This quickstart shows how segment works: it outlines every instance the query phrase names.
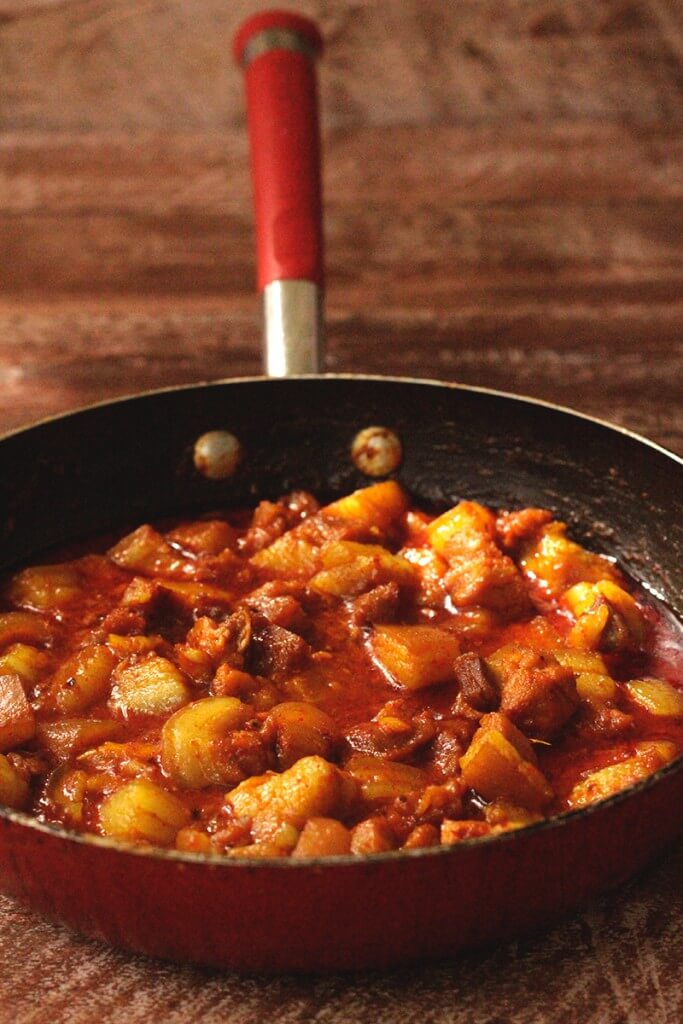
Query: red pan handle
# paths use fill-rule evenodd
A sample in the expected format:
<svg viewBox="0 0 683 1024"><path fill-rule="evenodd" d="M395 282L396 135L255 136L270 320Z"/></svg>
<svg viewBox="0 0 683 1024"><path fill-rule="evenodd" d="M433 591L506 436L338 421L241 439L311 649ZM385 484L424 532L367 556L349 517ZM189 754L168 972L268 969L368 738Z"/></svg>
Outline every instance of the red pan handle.
<svg viewBox="0 0 683 1024"><path fill-rule="evenodd" d="M257 14L242 24L234 38L234 55L245 71L248 125L257 240L258 286L263 295L266 372L272 376L319 372L322 359L322 310L323 254L321 207L320 152L315 59L322 50L322 39L316 25L307 18L276 10Z"/></svg>

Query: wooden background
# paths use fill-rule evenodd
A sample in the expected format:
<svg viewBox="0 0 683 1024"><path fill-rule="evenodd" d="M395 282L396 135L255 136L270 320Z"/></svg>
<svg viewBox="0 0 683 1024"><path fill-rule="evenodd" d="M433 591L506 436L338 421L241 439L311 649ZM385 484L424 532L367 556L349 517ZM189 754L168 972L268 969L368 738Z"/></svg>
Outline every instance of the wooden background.
<svg viewBox="0 0 683 1024"><path fill-rule="evenodd" d="M675 0L289 0L288 7L318 18L328 45L321 72L328 269L329 369L415 374L483 384L552 399L630 426L683 453L683 130L683 3ZM244 16L269 5L245 0L0 0L0 430L94 399L155 386L259 371L259 303L254 294L251 215L241 79L230 58L231 35ZM167 1021L398 1022L677 1024L683 1019L683 850L679 849L643 879L548 934L448 965L368 978L254 981L146 963L75 939L0 898L0 1021Z"/></svg>

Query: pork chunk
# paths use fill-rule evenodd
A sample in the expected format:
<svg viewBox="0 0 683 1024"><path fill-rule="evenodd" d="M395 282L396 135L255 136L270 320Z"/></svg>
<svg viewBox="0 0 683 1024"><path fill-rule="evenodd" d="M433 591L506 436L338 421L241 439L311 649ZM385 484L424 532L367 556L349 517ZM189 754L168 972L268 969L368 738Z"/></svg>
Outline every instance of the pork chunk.
<svg viewBox="0 0 683 1024"><path fill-rule="evenodd" d="M551 655L546 655L520 645L511 644L498 650L488 660L488 664L501 690L501 710L505 712L513 723L526 734L534 738L548 740L555 736L570 719L580 705L573 674L569 668L564 667Z"/></svg>

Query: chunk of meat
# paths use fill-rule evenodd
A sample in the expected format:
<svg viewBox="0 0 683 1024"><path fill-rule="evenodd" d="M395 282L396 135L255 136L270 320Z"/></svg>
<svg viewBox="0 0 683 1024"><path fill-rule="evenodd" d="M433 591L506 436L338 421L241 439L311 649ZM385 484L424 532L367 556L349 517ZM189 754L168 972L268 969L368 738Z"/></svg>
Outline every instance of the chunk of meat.
<svg viewBox="0 0 683 1024"><path fill-rule="evenodd" d="M501 692L501 708L522 731L537 739L549 740L559 732L577 710L580 703L572 671L563 666L552 656L520 645L511 644L501 648L487 659L489 667L497 681Z"/></svg>
<svg viewBox="0 0 683 1024"><path fill-rule="evenodd" d="M398 845L395 835L385 820L380 817L372 817L366 819L355 826L351 833L350 849L352 853L358 855L385 852L395 849Z"/></svg>
<svg viewBox="0 0 683 1024"><path fill-rule="evenodd" d="M500 698L495 680L486 665L484 659L472 652L468 652L456 658L455 667L455 677L460 686L460 694L464 703L474 710L482 712L492 711L499 705Z"/></svg>
<svg viewBox="0 0 683 1024"><path fill-rule="evenodd" d="M32 739L35 733L35 719L33 710L26 697L20 676L15 673L0 674L0 752L5 752L20 746Z"/></svg>
<svg viewBox="0 0 683 1024"><path fill-rule="evenodd" d="M290 593L278 593L278 581L272 581L250 594L245 603L247 607L272 624L278 626L298 632L304 632L310 625L310 621L305 613L299 600Z"/></svg>
<svg viewBox="0 0 683 1024"><path fill-rule="evenodd" d="M351 833L344 825L332 818L315 817L308 820L301 833L292 854L294 858L339 855L350 853L351 848Z"/></svg>
<svg viewBox="0 0 683 1024"><path fill-rule="evenodd" d="M432 546L450 565L444 581L454 605L465 607L480 605L494 610L505 619L513 619L527 614L531 607L525 584L514 562L498 548L495 539L495 519L489 511L476 503L464 501L437 519L427 529Z"/></svg>
<svg viewBox="0 0 683 1024"><path fill-rule="evenodd" d="M460 775L460 761L468 746L476 729L476 722L460 717L442 720L438 726L438 733L431 750L431 761L434 771L438 778L444 780Z"/></svg>
<svg viewBox="0 0 683 1024"><path fill-rule="evenodd" d="M254 627L249 654L248 669L254 674L282 680L294 670L301 667L311 654L311 647L299 635L278 625L263 620Z"/></svg>
<svg viewBox="0 0 683 1024"><path fill-rule="evenodd" d="M345 737L349 746L356 752L390 760L403 760L432 740L437 732L433 714L428 710L423 710L416 714L411 714L410 709L404 707L402 701L393 701L384 706L373 721L356 725L346 733Z"/></svg>
<svg viewBox="0 0 683 1024"><path fill-rule="evenodd" d="M319 508L318 502L310 493L302 491L295 491L276 502L262 501L255 510L251 524L241 541L242 550L250 555L262 550L303 521L317 512Z"/></svg>
<svg viewBox="0 0 683 1024"><path fill-rule="evenodd" d="M519 510L503 512L496 518L496 535L500 543L507 552L515 553L522 541L528 541L536 537L542 527L552 521L553 516L551 512L542 508L528 507Z"/></svg>
<svg viewBox="0 0 683 1024"><path fill-rule="evenodd" d="M374 588L356 598L352 604L351 620L354 625L361 627L378 623L392 623L397 616L400 599L400 591L397 581L391 581Z"/></svg>

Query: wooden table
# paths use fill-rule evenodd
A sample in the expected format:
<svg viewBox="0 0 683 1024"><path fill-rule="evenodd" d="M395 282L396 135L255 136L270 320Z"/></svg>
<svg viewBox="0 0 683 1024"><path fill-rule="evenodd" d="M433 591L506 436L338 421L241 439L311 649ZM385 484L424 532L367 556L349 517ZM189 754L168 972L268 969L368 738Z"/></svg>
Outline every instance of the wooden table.
<svg viewBox="0 0 683 1024"><path fill-rule="evenodd" d="M318 16L329 45L321 70L328 250L329 369L418 375L483 384L554 400L629 426L683 453L681 390L683 313L683 15L680 5L662 0L473 0L289 2L289 7ZM0 430L101 397L152 387L258 371L258 303L253 294L251 216L240 80L228 61L229 39L242 17L266 5L245 0L137 5L134 0L0 0ZM683 846L638 880L543 935L441 965L359 977L244 979L144 961L78 939L0 897L0 1022L245 1022L544 1024L680 1024L683 1015Z"/></svg>

